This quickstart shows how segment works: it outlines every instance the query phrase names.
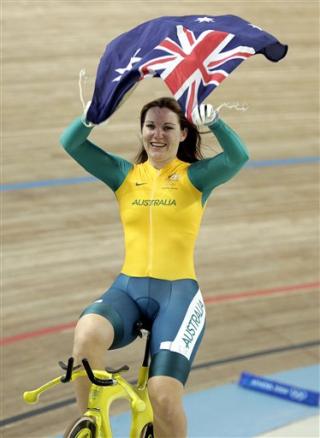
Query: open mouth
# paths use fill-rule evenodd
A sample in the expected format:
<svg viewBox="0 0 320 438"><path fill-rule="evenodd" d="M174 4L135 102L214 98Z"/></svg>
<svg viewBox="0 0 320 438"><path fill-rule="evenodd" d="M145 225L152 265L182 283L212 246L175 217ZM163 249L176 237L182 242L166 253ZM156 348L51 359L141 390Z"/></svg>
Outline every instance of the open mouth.
<svg viewBox="0 0 320 438"><path fill-rule="evenodd" d="M166 146L166 144L164 143L150 143L153 148L162 149L160 148L165 148Z"/></svg>

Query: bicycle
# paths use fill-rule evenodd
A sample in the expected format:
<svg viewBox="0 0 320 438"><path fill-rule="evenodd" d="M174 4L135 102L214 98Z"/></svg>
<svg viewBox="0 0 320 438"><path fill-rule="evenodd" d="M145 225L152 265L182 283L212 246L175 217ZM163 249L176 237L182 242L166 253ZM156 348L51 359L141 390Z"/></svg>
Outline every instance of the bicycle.
<svg viewBox="0 0 320 438"><path fill-rule="evenodd" d="M112 431L109 412L111 404L116 400L125 399L129 401L132 415L130 434L130 438L153 438L153 416L151 404L148 395L147 386L149 367L150 334L148 331L143 361L139 371L137 383L132 384L122 377L120 373L129 370L129 366L125 365L117 369L107 368L104 370L92 370L88 360L84 359L82 361L83 368L79 365L74 367L74 359L70 357L66 366L63 362L59 362L60 367L65 371L65 374L50 381L32 391L27 391L22 395L26 403L37 403L39 399L40 394L61 383L66 383L74 380L80 377L87 376L92 383L89 395L87 411L73 423L69 430L64 436L66 438L112 438ZM142 337L141 326L140 326L138 335Z"/></svg>

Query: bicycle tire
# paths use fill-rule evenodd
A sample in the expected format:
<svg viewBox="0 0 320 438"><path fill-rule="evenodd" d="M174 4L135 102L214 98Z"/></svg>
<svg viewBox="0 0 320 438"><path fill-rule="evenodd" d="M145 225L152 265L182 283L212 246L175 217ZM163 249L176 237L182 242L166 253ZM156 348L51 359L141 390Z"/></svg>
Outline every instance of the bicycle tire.
<svg viewBox="0 0 320 438"><path fill-rule="evenodd" d="M147 423L143 428L140 435L140 438L154 438L153 425L153 423Z"/></svg>
<svg viewBox="0 0 320 438"><path fill-rule="evenodd" d="M89 417L80 417L72 424L64 434L64 438L95 438L96 436L96 425L94 419L93 419Z"/></svg>

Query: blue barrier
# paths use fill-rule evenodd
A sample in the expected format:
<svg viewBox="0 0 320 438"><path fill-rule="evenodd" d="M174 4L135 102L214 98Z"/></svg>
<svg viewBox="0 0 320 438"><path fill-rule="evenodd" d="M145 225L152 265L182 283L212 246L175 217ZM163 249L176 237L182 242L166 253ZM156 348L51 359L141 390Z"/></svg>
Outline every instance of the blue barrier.
<svg viewBox="0 0 320 438"><path fill-rule="evenodd" d="M281 398L293 402L305 404L311 406L320 406L320 393L296 386L286 384L269 379L246 372L242 372L239 380L238 384L242 387L260 392Z"/></svg>

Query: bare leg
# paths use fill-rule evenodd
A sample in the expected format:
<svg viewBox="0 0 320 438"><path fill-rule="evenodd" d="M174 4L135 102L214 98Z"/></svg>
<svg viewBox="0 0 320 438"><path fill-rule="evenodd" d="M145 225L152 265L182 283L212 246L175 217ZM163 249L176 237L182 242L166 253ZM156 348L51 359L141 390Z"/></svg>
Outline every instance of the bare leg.
<svg viewBox="0 0 320 438"><path fill-rule="evenodd" d="M181 382L173 378L165 376L156 376L149 379L148 386L149 395L154 414L154 432L156 438L186 438L187 434L187 423L182 401L184 388Z"/></svg>
<svg viewBox="0 0 320 438"><path fill-rule="evenodd" d="M78 322L75 330L74 341L73 356L75 360L75 364L80 364L83 358L87 359L92 367L98 369L104 369L105 365L105 355L107 350L112 344L114 337L114 331L112 325L107 319L97 314L86 314ZM87 409L87 405L90 383L87 378L79 378L74 382L77 401L80 412L82 415Z"/></svg>

